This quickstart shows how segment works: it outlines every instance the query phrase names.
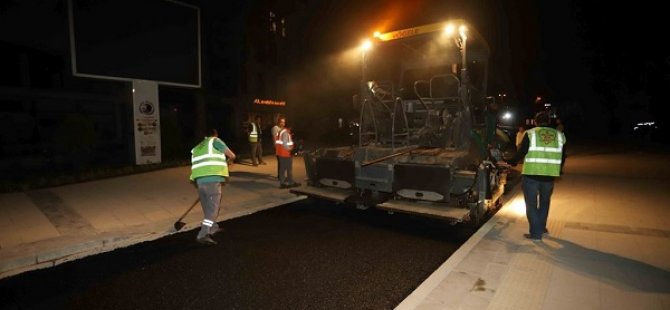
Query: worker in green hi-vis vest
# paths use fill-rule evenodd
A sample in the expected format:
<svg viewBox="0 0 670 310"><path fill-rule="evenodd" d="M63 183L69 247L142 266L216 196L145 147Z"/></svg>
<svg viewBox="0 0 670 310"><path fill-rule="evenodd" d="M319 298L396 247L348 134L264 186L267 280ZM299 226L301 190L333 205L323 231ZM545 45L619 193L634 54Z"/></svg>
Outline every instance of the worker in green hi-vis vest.
<svg viewBox="0 0 670 310"><path fill-rule="evenodd" d="M507 162L514 167L523 159L522 178L522 187L526 208L526 213L529 224L529 233L524 235L526 238L536 241L542 240L542 235L548 233L546 228L551 198L553 192L555 179L561 176L566 157L565 148L566 138L564 133L550 127L550 115L546 112L541 112L536 114L534 119L536 127L527 130L524 138L515 157Z"/></svg>
<svg viewBox="0 0 670 310"><path fill-rule="evenodd" d="M262 120L261 116L256 116L254 121L249 123L247 131L248 139L250 146L250 156L252 160L252 165L255 166L262 165L266 165L263 159L262 136Z"/></svg>
<svg viewBox="0 0 670 310"><path fill-rule="evenodd" d="M196 239L200 243L213 246L217 242L212 239L212 235L221 230L216 222L220 207L220 202L222 194L222 184L224 184L229 176L228 164L228 160L233 161L236 156L220 138L219 140L217 130L212 128L208 131L208 135L197 145L191 150L192 156L192 165L190 179L197 186L198 192L204 215L200 230Z"/></svg>

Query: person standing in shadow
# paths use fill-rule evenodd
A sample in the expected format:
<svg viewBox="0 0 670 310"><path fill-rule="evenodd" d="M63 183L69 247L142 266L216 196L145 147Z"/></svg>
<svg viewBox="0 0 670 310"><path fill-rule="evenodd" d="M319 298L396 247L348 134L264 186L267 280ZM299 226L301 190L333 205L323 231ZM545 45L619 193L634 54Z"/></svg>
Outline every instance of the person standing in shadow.
<svg viewBox="0 0 670 310"><path fill-rule="evenodd" d="M249 122L248 135L248 139L250 146L251 157L253 166L266 165L266 164L263 160L262 135L262 120L261 116L256 116L255 121Z"/></svg>

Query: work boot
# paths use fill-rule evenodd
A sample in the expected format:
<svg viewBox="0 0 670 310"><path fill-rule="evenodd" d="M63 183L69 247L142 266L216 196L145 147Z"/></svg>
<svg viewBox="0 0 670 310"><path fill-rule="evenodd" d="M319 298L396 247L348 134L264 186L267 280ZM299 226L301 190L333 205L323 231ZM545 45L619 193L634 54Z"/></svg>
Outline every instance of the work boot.
<svg viewBox="0 0 670 310"><path fill-rule="evenodd" d="M212 236L210 235L205 235L204 237L198 238L195 240L199 243L206 245L215 245L218 243L210 237Z"/></svg>
<svg viewBox="0 0 670 310"><path fill-rule="evenodd" d="M222 231L223 229L219 227L219 225L215 223L210 229L210 231L209 235L213 235L212 236L217 233Z"/></svg>
<svg viewBox="0 0 670 310"><path fill-rule="evenodd" d="M540 236L536 236L529 234L524 234L524 237L527 239L534 241L541 241L542 239L542 237Z"/></svg>

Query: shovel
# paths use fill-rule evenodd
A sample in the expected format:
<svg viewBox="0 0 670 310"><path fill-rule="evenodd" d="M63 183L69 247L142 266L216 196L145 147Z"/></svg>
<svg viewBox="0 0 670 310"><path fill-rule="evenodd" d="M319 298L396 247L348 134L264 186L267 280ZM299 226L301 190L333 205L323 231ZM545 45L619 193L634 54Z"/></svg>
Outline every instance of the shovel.
<svg viewBox="0 0 670 310"><path fill-rule="evenodd" d="M174 224L175 231L178 231L185 226L186 223L182 222L182 221L187 214L200 202L199 196L193 203L184 213Z"/></svg>

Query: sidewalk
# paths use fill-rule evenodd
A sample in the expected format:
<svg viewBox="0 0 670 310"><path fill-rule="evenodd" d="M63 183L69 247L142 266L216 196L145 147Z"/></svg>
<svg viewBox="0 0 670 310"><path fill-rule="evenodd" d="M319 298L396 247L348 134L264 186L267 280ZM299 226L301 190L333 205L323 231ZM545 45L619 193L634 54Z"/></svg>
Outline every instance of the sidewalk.
<svg viewBox="0 0 670 310"><path fill-rule="evenodd" d="M550 235L539 242L528 241L521 235L528 232L523 196L519 187L506 195L507 200L502 209L410 295L396 309L623 309L670 309L670 163L668 153L650 153L634 151L604 150L600 152L579 152L570 156L566 162L565 175L555 185L548 225Z"/></svg>
<svg viewBox="0 0 670 310"><path fill-rule="evenodd" d="M197 197L197 191L189 182L190 167L180 167L146 173L19 193L0 194L0 279L31 270L50 267L69 261L146 241L157 239L175 232L173 225ZM277 169L275 156L265 156L265 160L269 164L255 167L244 163L235 164L231 168L231 182L223 188L222 206L218 221L244 216L259 211L306 198L289 193L288 189L279 189L279 183L276 179ZM183 221L187 224L179 232L199 228L202 220L202 209L198 204ZM304 165L302 157L295 157L293 170L295 180L299 181L305 178Z"/></svg>
<svg viewBox="0 0 670 310"><path fill-rule="evenodd" d="M551 233L541 242L528 241L521 236L528 230L523 200L518 186L504 197L506 202L501 210L400 304L399 309L670 309L670 164L667 153L613 150L604 150L597 152L572 152L565 167L566 174L556 184L548 228ZM39 268L45 268L83 257L158 238L174 233L173 223L196 200L196 192L187 180L190 167L180 167L142 174L27 192L0 195L0 278ZM233 180L225 189L219 221L246 215L265 209L302 199L279 187L275 179L276 161L273 156L266 156L267 166L254 167L239 163L231 168ZM187 224L181 231L198 228L203 214L198 205L185 220ZM304 180L304 166L301 158L294 158L295 180Z"/></svg>

